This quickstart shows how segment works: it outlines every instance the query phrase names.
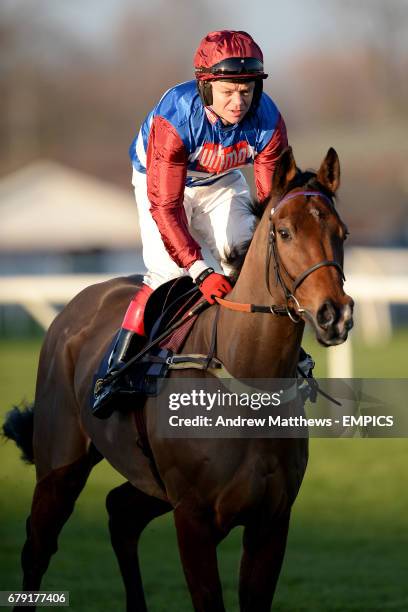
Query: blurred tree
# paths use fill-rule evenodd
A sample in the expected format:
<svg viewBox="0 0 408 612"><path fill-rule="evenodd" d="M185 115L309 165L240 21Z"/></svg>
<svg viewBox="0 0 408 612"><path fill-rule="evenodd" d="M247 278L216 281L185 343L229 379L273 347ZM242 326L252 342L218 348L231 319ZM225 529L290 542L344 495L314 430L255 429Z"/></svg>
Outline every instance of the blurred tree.
<svg viewBox="0 0 408 612"><path fill-rule="evenodd" d="M8 4L0 8L0 85L1 113L0 118L1 150L0 173L5 173L37 157L52 157L123 184L129 185L129 165L127 149L145 115L166 89L179 82L193 77L192 56L198 42L196 34L201 28L200 37L207 31L208 19L205 7L199 10L187 0L175 0L170 4L162 0L153 0L148 8L124 1L122 11L118 10L105 38L97 44L86 44L84 36L71 27L63 28L60 20L53 21L46 8L51 6L50 0L38 4ZM179 18L178 28L171 27L175 10Z"/></svg>
<svg viewBox="0 0 408 612"><path fill-rule="evenodd" d="M357 38L359 47L364 50L368 60L368 72L367 77L372 79L379 91L386 100L390 112L406 113L408 93L408 81L406 77L408 68L408 0L361 0L357 2L350 0L336 0L339 18L344 24L349 32Z"/></svg>
<svg viewBox="0 0 408 612"><path fill-rule="evenodd" d="M0 145L1 172L4 173L22 165L37 157L51 156L69 145L69 139L64 141L64 135L75 133L75 123L81 113L80 109L69 103L82 89L75 87L68 91L67 84L71 82L79 67L83 70L88 66L88 72L92 73L91 66L94 64L91 53L87 52L72 40L72 35L49 24L37 7L31 4L22 8L20 4L12 10L0 9L0 98L1 102L0 127L1 138Z"/></svg>
<svg viewBox="0 0 408 612"><path fill-rule="evenodd" d="M310 38L299 53L288 58L286 69L286 80L283 84L282 94L292 128L298 126L304 128L307 124L369 122L388 118L397 121L407 117L408 95L408 6L408 0L358 0L333 0L323 6L326 16L323 21L326 25L316 39ZM317 11L322 2L316 0L313 8Z"/></svg>
<svg viewBox="0 0 408 612"><path fill-rule="evenodd" d="M0 173L5 173L37 157L51 157L127 186L129 182L129 165L127 149L143 118L166 89L193 76L192 61L194 51L201 37L214 26L214 17L210 13L210 3L201 3L199 7L188 0L150 0L148 5L123 0L103 34L88 40L86 24L54 18L58 11L52 0L30 1L10 0L0 7ZM291 133L299 126L355 122L405 114L408 100L407 61L407 29L408 4L406 0L391 0L386 4L379 0L333 0L329 9L334 11L343 43L340 48L323 37L309 41L310 46L289 57L282 70L278 91L272 77L266 84L284 113Z"/></svg>

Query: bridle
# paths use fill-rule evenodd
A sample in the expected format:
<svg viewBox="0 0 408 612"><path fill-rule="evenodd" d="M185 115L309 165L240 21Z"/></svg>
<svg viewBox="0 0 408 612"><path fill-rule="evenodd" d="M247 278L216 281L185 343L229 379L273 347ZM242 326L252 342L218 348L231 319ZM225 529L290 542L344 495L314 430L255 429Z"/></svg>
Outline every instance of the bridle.
<svg viewBox="0 0 408 612"><path fill-rule="evenodd" d="M269 227L266 257L266 282L269 294L272 296L269 283L270 268L272 259L275 272L276 285L280 285L285 297L285 303L282 307L274 304L264 305L239 303L215 297L216 302L220 305L234 311L267 313L286 316L295 324L300 322L302 314L311 319L311 315L306 309L302 308L294 294L305 279L315 271L323 267L330 266L335 267L340 274L342 279L345 280L342 266L334 260L324 260L313 265L300 274L293 280L291 291L287 286L281 274L281 268L289 278L291 278L280 257L276 241L276 235L273 217L278 207L285 202L300 196L313 196L322 198L327 201L334 210L334 202L323 193L315 191L298 191L290 193L283 197L271 211L269 219ZM144 348L117 371L105 377L103 384L107 384L120 376L136 362L142 359L155 346L165 339L188 320L195 318L201 311L210 305L206 300L201 300L187 313L186 317L181 317L161 334L149 342ZM192 368L191 363L197 364L204 365L204 369L209 368L215 354L217 333L217 325L220 313L218 308L214 321L209 352L206 356L201 355L149 356L149 363L167 363L170 367L174 364L186 363L187 356L187 367ZM306 372L298 365L297 370L303 378L307 380L311 390L310 398L316 398L316 392L321 394L336 404L341 405L338 401L321 390L311 374ZM295 302L296 310L291 310L290 301ZM215 358L217 365L212 367L220 367L221 362Z"/></svg>
<svg viewBox="0 0 408 612"><path fill-rule="evenodd" d="M300 323L302 313L311 318L306 309L302 308L294 294L306 278L321 267L332 266L338 270L343 280L345 280L342 266L334 260L324 260L313 265L308 268L294 279L291 291L286 284L281 273L281 267L287 276L291 278L280 257L276 242L276 236L273 216L278 208L285 202L300 196L314 196L322 198L327 201L332 209L334 209L334 203L329 197L319 191L299 191L290 193L283 197L271 211L269 219L269 229L266 256L266 282L269 293L272 297L269 281L270 269L272 259L275 272L276 284L282 288L285 298L285 305L279 306L274 304L262 305L235 302L214 296L215 301L221 306L234 311L266 313L287 316L295 323ZM144 348L117 371L104 378L105 384L117 378L130 368L130 366L143 357L154 346L158 344L178 328L185 323L187 319L197 316L201 311L210 305L205 299L195 305L186 315L175 322L160 335L148 343ZM210 350L205 362L209 363L214 354L217 330L217 322L220 311L218 310L214 323ZM295 312L290 305L291 300L295 303L296 308ZM160 362L161 357L157 357L154 362ZM155 359L151 358L152 364ZM320 389L320 393L324 394Z"/></svg>
<svg viewBox="0 0 408 612"><path fill-rule="evenodd" d="M342 266L337 262L333 260L324 260L313 265L297 276L293 281L291 290L289 289L282 276L281 270L283 269L286 275L291 278L287 270L280 257L276 241L276 235L273 217L277 210L283 203L300 196L310 197L312 196L319 197L328 202L331 208L334 209L334 203L329 197L322 193L317 191L296 191L288 194L281 199L271 211L269 219L269 228L265 270L268 293L272 296L270 288L270 269L272 260L275 273L276 284L282 288L285 298L285 305L279 306L274 304L268 305L245 304L234 302L220 298L215 298L220 305L229 309L244 312L254 312L271 313L277 315L288 316L294 323L298 323L301 319L301 314L307 314L306 309L302 308L294 294L299 287L307 277L320 268L330 266L336 268L345 282L345 278ZM291 301L295 304L296 310L291 307Z"/></svg>

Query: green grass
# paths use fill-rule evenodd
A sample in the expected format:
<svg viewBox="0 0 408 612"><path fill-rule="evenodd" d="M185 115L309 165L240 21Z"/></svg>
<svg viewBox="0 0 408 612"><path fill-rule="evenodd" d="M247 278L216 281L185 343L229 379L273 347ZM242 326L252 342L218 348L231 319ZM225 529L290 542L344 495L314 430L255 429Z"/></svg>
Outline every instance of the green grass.
<svg viewBox="0 0 408 612"><path fill-rule="evenodd" d="M353 367L353 378L408 378L408 362L407 358L408 336L408 329L401 329L395 334L390 342L377 345L375 344L368 346L361 342L356 334L353 331L351 335L352 345ZM303 346L313 357L316 363L316 367L314 373L316 377L324 378L327 374L327 355L329 351L334 349L323 347L316 342L313 336L307 328L304 340Z"/></svg>
<svg viewBox="0 0 408 612"><path fill-rule="evenodd" d="M312 439L309 467L293 515L286 557L273 609L279 612L327 612L408 611L408 532L407 528L408 500L407 473L408 441L397 439ZM124 480L104 462L95 468L60 539L59 551L53 559L43 584L44 589L70 590L73 612L114 612L124 609L123 588L109 540L104 502L107 492ZM23 464L13 443L0 443L0 590L18 589L20 585L19 555L24 539L24 525L29 509L34 482L34 469ZM141 546L142 569L149 608L153 612L186 612L192 610L179 560L172 517L168 515L153 522L143 536ZM0 381L2 392L1 420L8 407L24 398L29 400L33 397L39 342L0 342ZM390 346L369 350L355 346L358 376L404 376L408 332L399 333ZM241 531L237 528L221 546L219 557L227 608L230 612L238 610L236 593ZM315 344L309 346L319 362L320 351Z"/></svg>

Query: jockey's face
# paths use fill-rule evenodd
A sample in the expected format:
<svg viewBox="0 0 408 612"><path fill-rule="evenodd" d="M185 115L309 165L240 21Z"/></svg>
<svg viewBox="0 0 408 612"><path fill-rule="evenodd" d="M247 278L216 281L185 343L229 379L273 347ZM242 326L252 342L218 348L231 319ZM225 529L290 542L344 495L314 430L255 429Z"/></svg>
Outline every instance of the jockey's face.
<svg viewBox="0 0 408 612"><path fill-rule="evenodd" d="M220 117L224 125L235 124L241 121L250 108L252 102L255 85L254 81L243 83L236 83L225 81L212 81L212 87L213 103L212 108L216 114Z"/></svg>

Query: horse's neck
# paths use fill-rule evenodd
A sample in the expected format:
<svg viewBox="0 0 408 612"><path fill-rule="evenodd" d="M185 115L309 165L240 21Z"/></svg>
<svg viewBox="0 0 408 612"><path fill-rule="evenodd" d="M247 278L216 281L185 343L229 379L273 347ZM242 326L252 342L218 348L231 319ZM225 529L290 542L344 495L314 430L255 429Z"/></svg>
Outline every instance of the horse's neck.
<svg viewBox="0 0 408 612"><path fill-rule="evenodd" d="M279 378L295 376L299 350L304 328L304 323L294 324L288 317L262 313L244 313L231 311L221 307L218 327L217 356L234 376L241 378ZM238 280L228 298L236 302L253 303L265 305L275 304L280 305L285 304L281 287L271 286L272 297L267 289L265 279L266 241L265 228L258 228L258 234L251 244Z"/></svg>

